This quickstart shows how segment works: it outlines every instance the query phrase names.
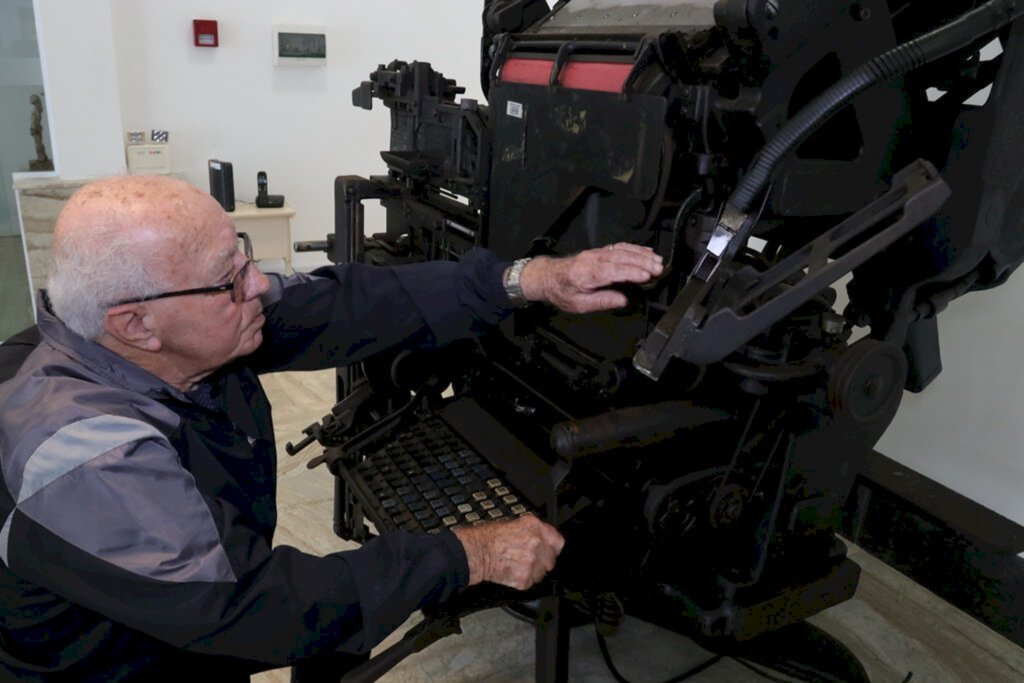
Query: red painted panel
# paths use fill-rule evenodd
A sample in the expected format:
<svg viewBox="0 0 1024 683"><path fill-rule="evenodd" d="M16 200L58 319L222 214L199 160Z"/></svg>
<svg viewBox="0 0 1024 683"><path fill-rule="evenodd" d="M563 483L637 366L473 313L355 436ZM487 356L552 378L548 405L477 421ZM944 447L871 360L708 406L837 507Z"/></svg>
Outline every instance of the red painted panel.
<svg viewBox="0 0 1024 683"><path fill-rule="evenodd" d="M627 63L569 62L563 69L560 75L560 83L565 87L570 88L617 93L621 93L626 79L634 65Z"/></svg>
<svg viewBox="0 0 1024 683"><path fill-rule="evenodd" d="M563 87L617 93L622 92L623 85L634 65L626 63L581 62L570 61L563 68L559 76L559 84ZM512 58L508 60L501 69L500 78L501 82L548 85L553 60Z"/></svg>
<svg viewBox="0 0 1024 683"><path fill-rule="evenodd" d="M501 69L500 78L501 82L541 85L548 85L553 60L546 60L514 58L506 61Z"/></svg>

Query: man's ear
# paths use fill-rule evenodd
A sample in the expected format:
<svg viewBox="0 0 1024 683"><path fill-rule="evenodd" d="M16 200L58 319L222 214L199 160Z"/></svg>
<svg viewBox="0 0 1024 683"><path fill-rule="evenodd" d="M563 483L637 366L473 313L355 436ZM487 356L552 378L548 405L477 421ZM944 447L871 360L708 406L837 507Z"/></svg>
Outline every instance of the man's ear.
<svg viewBox="0 0 1024 683"><path fill-rule="evenodd" d="M151 314L146 311L145 307L137 304L124 304L107 309L104 320L104 327L105 333L122 344L142 350L153 352L159 351L162 346L162 342L151 324L152 320Z"/></svg>

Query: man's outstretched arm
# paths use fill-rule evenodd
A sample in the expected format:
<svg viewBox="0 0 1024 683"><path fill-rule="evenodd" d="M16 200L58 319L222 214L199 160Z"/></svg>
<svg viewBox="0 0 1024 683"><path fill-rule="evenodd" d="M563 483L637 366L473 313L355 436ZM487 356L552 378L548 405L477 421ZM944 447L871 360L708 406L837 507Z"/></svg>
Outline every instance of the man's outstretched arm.
<svg viewBox="0 0 1024 683"><path fill-rule="evenodd" d="M569 313L585 313L622 307L627 303L626 295L610 287L621 283L643 284L663 273L662 258L650 248L629 243L616 243L600 249L591 249L566 258L537 257L528 262L521 273L521 286L523 295L528 301L545 302Z"/></svg>

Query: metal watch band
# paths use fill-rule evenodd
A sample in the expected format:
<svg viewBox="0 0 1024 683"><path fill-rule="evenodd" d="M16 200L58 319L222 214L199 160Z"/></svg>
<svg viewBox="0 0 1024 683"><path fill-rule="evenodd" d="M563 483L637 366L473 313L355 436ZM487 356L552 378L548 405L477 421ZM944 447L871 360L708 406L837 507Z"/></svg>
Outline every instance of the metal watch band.
<svg viewBox="0 0 1024 683"><path fill-rule="evenodd" d="M530 303L523 294L521 286L521 275L523 270L531 258L522 258L514 261L511 267L507 270L507 275L503 284L506 293L514 306L524 306Z"/></svg>

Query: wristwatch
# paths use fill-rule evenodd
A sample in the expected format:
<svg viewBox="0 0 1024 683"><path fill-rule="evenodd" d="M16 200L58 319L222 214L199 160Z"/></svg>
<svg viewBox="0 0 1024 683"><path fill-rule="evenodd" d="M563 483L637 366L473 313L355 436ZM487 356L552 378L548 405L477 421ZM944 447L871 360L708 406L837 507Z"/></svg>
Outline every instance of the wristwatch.
<svg viewBox="0 0 1024 683"><path fill-rule="evenodd" d="M521 286L521 275L526 265L530 262L531 258L522 258L514 261L511 267L507 269L503 284L506 293L514 306L520 307L528 305L530 303L523 294Z"/></svg>

